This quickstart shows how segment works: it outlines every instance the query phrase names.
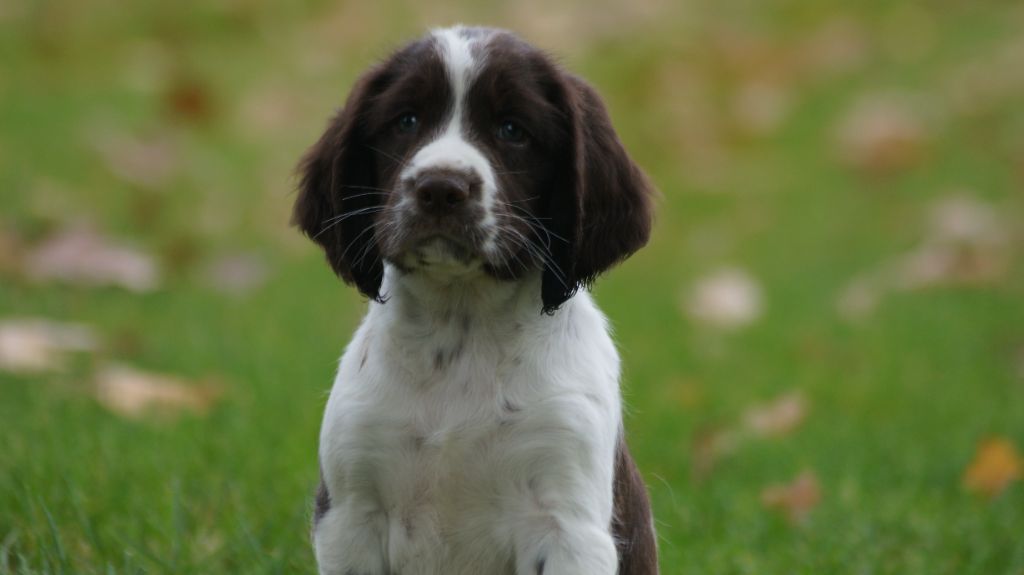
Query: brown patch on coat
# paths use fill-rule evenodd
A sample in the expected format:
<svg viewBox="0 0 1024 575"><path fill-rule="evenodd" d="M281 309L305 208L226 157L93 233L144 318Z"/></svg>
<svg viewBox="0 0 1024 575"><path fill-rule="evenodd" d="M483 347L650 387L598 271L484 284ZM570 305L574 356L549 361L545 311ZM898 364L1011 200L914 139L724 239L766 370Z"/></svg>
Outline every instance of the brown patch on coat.
<svg viewBox="0 0 1024 575"><path fill-rule="evenodd" d="M616 456L614 486L614 512L612 524L612 532L618 548L619 560L618 575L658 575L657 546L649 500L643 479L632 458L624 439L620 438Z"/></svg>
<svg viewBox="0 0 1024 575"><path fill-rule="evenodd" d="M313 523L314 529L319 522L323 517L331 509L331 499L325 482L323 476L323 472L321 467L320 474L320 481L316 493L314 503L314 508Z"/></svg>

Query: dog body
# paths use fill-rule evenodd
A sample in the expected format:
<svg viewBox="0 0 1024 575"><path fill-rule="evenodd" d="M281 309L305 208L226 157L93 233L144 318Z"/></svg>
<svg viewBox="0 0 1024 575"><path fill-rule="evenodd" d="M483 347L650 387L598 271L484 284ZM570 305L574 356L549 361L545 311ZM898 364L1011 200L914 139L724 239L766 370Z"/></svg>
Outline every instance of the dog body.
<svg viewBox="0 0 1024 575"><path fill-rule="evenodd" d="M655 542L646 492L623 440L619 386L619 360L605 319L586 292L576 290L644 244L649 230L649 185L621 148L599 99L588 85L555 67L544 55L504 31L462 27L437 31L400 51L365 75L302 164L303 180L295 211L297 225L324 247L334 271L372 299L369 310L343 356L327 406L320 438L321 481L314 521L314 545L321 573L335 575L647 575L657 573Z"/></svg>

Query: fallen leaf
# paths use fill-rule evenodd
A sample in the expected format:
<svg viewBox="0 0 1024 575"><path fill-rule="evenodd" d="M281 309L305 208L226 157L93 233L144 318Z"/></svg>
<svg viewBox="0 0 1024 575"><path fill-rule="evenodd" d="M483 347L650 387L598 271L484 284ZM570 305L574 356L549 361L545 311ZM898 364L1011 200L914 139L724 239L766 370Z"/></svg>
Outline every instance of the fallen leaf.
<svg viewBox="0 0 1024 575"><path fill-rule="evenodd" d="M734 453L742 442L740 435L736 430L720 427L713 427L700 430L696 432L691 443L691 474L695 480L700 481L707 479L717 467L721 461Z"/></svg>
<svg viewBox="0 0 1024 575"><path fill-rule="evenodd" d="M174 117L197 123L207 121L212 117L214 108L209 87L206 83L194 77L181 76L173 80L164 96L165 107L169 112Z"/></svg>
<svg viewBox="0 0 1024 575"><path fill-rule="evenodd" d="M56 281L85 286L118 286L137 293L155 290L159 283L160 276L156 263L149 255L134 248L103 237L90 226L77 225L58 232L31 250L25 257L26 274L35 281Z"/></svg>
<svg viewBox="0 0 1024 575"><path fill-rule="evenodd" d="M796 391L787 393L767 403L756 405L748 409L744 416L744 421L747 428L756 435L762 437L775 437L787 435L799 426L805 420L807 412L807 400L801 392Z"/></svg>
<svg viewBox="0 0 1024 575"><path fill-rule="evenodd" d="M929 235L936 241L982 244L1000 244L1005 242L1007 238L1006 226L995 207L974 197L968 192L959 192L940 199L930 206Z"/></svg>
<svg viewBox="0 0 1024 575"><path fill-rule="evenodd" d="M751 81L741 85L734 96L732 108L735 119L740 128L749 133L758 136L766 136L778 131L792 107L792 97L789 91L778 82L758 81Z"/></svg>
<svg viewBox="0 0 1024 575"><path fill-rule="evenodd" d="M1013 260L1012 230L994 206L976 199L969 194L960 193L938 199L930 208L928 227L920 245L909 252L885 261L874 269L854 279L840 294L837 305L840 314L849 319L860 319L868 315L885 295L894 291L909 291L949 285L960 286L993 285L1007 276Z"/></svg>
<svg viewBox="0 0 1024 575"><path fill-rule="evenodd" d="M92 329L85 325L59 322L37 318L19 318L0 321L0 369L15 373L36 373L59 370L65 367L70 352L87 352L96 350L99 345L98 338Z"/></svg>
<svg viewBox="0 0 1024 575"><path fill-rule="evenodd" d="M902 259L898 265L896 283L905 290L947 284L983 284L996 282L1005 275L1010 265L1010 236L1008 228L992 205L976 200L965 192L939 199L931 208L928 233L922 246Z"/></svg>
<svg viewBox="0 0 1024 575"><path fill-rule="evenodd" d="M100 404L116 414L133 419L138 419L150 415L172 416L182 412L205 414L221 394L218 388L207 384L198 384L173 376L144 372L130 367L119 365L112 365L104 368L97 373L95 380L96 397Z"/></svg>
<svg viewBox="0 0 1024 575"><path fill-rule="evenodd" d="M868 274L862 277L858 277L853 280L842 290L837 301L837 310L842 317L851 321L861 320L869 316L877 307L885 288L874 275Z"/></svg>
<svg viewBox="0 0 1024 575"><path fill-rule="evenodd" d="M924 122L916 108L909 98L892 95L869 95L856 102L839 122L836 139L840 159L849 166L870 175L887 175L903 171L917 165L923 158L928 139L928 133Z"/></svg>
<svg viewBox="0 0 1024 575"><path fill-rule="evenodd" d="M265 283L269 275L269 267L263 258L255 254L238 253L220 256L206 266L204 274L207 283L217 290L230 295L240 295L256 289Z"/></svg>
<svg viewBox="0 0 1024 575"><path fill-rule="evenodd" d="M164 188L179 170L181 162L179 148L177 142L164 132L144 137L112 131L105 127L91 130L87 136L91 146L97 153L113 175L125 182L150 189Z"/></svg>
<svg viewBox="0 0 1024 575"><path fill-rule="evenodd" d="M269 86L246 91L246 95L238 107L236 123L248 133L260 136L273 136L294 125L302 108L299 96L292 91L276 86Z"/></svg>
<svg viewBox="0 0 1024 575"><path fill-rule="evenodd" d="M747 272L737 268L723 268L708 275L698 281L684 304L685 309L693 319L711 326L724 329L734 329L746 326L754 322L763 312L762 294L760 286Z"/></svg>
<svg viewBox="0 0 1024 575"><path fill-rule="evenodd" d="M792 524L800 524L807 520L811 511L819 504L822 497L820 483L815 473L810 470L804 470L791 483L771 485L765 488L761 494L761 501L765 508L781 512Z"/></svg>
<svg viewBox="0 0 1024 575"><path fill-rule="evenodd" d="M994 497L1000 494L1013 482L1021 479L1024 474L1024 460L1014 445L1009 439L1002 437L992 437L981 442L978 447L974 458L966 470L962 479L964 488L973 493L988 497Z"/></svg>

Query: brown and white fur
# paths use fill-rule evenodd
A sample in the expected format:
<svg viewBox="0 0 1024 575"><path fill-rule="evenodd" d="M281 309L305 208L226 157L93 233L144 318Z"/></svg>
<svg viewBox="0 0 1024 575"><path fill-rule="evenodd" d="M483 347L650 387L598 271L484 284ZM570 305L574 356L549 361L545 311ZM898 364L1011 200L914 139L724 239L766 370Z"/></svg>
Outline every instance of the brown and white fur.
<svg viewBox="0 0 1024 575"><path fill-rule="evenodd" d="M296 225L323 247L333 270L371 299L366 315L342 357L324 417L320 439L321 485L315 502L314 543L320 573L334 575L644 575L658 573L655 540L646 490L624 442L619 385L620 365L606 320L583 287L648 241L651 185L625 152L594 89L515 36L502 30L457 27L438 30L402 49L363 75L300 166L302 180L294 214Z"/></svg>

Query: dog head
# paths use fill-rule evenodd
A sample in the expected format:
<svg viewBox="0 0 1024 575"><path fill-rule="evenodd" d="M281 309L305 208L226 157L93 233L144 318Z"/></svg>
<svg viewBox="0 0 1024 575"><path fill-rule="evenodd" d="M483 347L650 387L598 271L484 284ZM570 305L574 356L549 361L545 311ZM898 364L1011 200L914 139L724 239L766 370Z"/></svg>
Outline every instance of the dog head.
<svg viewBox="0 0 1024 575"><path fill-rule="evenodd" d="M404 273L419 273L457 279L482 274L512 281L533 270L542 270L541 298L544 311L553 312L579 289L647 243L651 224L651 187L642 171L628 157L594 88L560 68L544 54L505 30L458 27L436 31L405 47L360 77L342 108L300 163L301 182L293 218L302 231L322 246L335 273L378 302L385 261Z"/></svg>

